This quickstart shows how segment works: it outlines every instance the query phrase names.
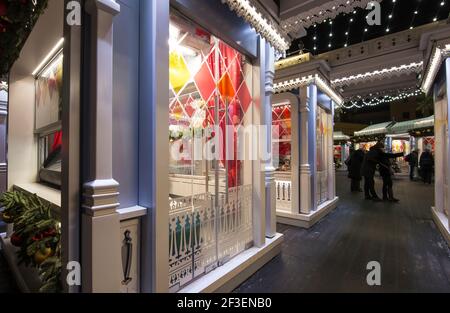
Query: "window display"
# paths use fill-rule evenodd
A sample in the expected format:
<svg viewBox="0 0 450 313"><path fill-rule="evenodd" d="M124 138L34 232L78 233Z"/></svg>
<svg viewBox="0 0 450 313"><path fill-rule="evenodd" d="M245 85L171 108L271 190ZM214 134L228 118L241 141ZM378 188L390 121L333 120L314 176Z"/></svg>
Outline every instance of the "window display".
<svg viewBox="0 0 450 313"><path fill-rule="evenodd" d="M62 77L63 55L61 51L55 57L41 72L36 79L36 100L35 123L36 130L39 130L43 128L59 122L60 120L62 104Z"/></svg>
<svg viewBox="0 0 450 313"><path fill-rule="evenodd" d="M291 137L292 133L291 116L291 104L282 104L273 106L272 113L273 132L273 136L274 150L278 147L278 151L274 151L276 170L284 172L291 171L291 144L292 140Z"/></svg>
<svg viewBox="0 0 450 313"><path fill-rule="evenodd" d="M35 97L36 101L35 112L35 127L38 138L38 146L39 152L38 159L40 168L39 171L39 177L40 181L56 186L61 186L61 154L62 142L61 121L62 99L62 82L63 76L62 72L63 64L63 54L60 50L53 58L48 65L43 68L36 78L35 85L36 94Z"/></svg>
<svg viewBox="0 0 450 313"><path fill-rule="evenodd" d="M237 155L242 144L238 139L238 134L241 129L252 123L253 100L252 95L252 65L246 57L206 31L180 17L172 15L170 27L170 53L169 57L170 69L169 134L170 163L169 174L169 251L169 283L172 291L176 291L194 279L225 263L239 253L252 246L252 167L250 161L243 160Z"/></svg>

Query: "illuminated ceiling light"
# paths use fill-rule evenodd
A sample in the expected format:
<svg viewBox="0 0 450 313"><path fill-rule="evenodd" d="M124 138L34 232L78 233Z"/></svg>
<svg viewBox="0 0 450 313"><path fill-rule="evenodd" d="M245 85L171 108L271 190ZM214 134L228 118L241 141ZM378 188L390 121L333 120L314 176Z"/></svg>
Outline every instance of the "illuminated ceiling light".
<svg viewBox="0 0 450 313"><path fill-rule="evenodd" d="M391 30L388 28L387 27L386 32L389 32Z"/></svg>
<svg viewBox="0 0 450 313"><path fill-rule="evenodd" d="M443 61L445 57L450 56L450 45L446 45L444 48L436 47L435 51L432 57L422 83L421 89L422 89L424 93L429 94L430 90Z"/></svg>
<svg viewBox="0 0 450 313"><path fill-rule="evenodd" d="M414 13L416 16L418 13L417 9Z"/></svg>
<svg viewBox="0 0 450 313"><path fill-rule="evenodd" d="M433 20L435 22L438 20L436 16Z"/></svg>
<svg viewBox="0 0 450 313"><path fill-rule="evenodd" d="M445 4L445 2L443 1L439 4L442 6L446 5Z"/></svg>
<svg viewBox="0 0 450 313"><path fill-rule="evenodd" d="M53 57L57 54L57 52L61 50L63 46L64 40L64 38L61 38L56 44L42 61L36 68L32 73L33 76L36 76L50 60Z"/></svg>

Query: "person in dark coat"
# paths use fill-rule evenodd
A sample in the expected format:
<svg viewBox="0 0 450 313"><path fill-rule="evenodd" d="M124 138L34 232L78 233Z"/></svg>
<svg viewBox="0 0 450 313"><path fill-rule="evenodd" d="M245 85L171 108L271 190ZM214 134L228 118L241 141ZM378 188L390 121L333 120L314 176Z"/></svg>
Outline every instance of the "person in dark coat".
<svg viewBox="0 0 450 313"><path fill-rule="evenodd" d="M377 166L380 160L380 152L384 147L384 143L378 142L377 144L370 148L369 153L365 154L362 165L361 169L361 173L364 178L364 191L366 200L381 201L377 194L375 190L375 183L374 178L376 170L376 166Z"/></svg>
<svg viewBox="0 0 450 313"><path fill-rule="evenodd" d="M362 190L360 185L361 179L362 181L361 168L364 157L365 154L363 149L359 149L354 151L353 151L350 157L346 162L347 167L348 165L348 170L349 174L348 176L351 180L351 191L354 192L362 192Z"/></svg>
<svg viewBox="0 0 450 313"><path fill-rule="evenodd" d="M393 173L391 159L395 159L404 156L404 153L396 153L398 154L386 153L381 150L379 157L379 171L381 176L383 180L383 201L399 202L399 200L394 197L393 190L393 179L392 181Z"/></svg>
<svg viewBox="0 0 450 313"><path fill-rule="evenodd" d="M409 163L410 171L410 180L413 181L414 179L414 178L415 169L418 167L419 155L417 150L415 150L409 154L405 157L405 161Z"/></svg>
<svg viewBox="0 0 450 313"><path fill-rule="evenodd" d="M431 184L432 182L432 176L434 164L434 160L433 156L429 150L427 148L422 154L420 158L420 167L422 175L423 181L425 183Z"/></svg>

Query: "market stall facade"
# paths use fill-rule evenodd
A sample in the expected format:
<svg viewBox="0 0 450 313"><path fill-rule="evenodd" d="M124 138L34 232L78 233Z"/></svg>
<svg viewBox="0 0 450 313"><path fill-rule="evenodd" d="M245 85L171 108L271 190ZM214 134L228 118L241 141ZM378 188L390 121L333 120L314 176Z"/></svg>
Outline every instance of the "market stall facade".
<svg viewBox="0 0 450 313"><path fill-rule="evenodd" d="M333 138L334 144L334 161L336 170L346 171L347 167L345 163L348 158L350 157L351 141L351 137L346 135L342 132L334 132Z"/></svg>
<svg viewBox="0 0 450 313"><path fill-rule="evenodd" d="M282 62L276 64L275 89L277 94L273 97L273 124L278 128L274 140L278 140L279 145L273 147L279 151L279 164L275 165L276 170L276 201L278 221L282 223L309 228L337 206L338 199L335 192L335 175L333 145L334 107L342 103L342 99L337 92L330 87L328 78L329 68L325 61L310 60L310 56L305 56L305 62L294 66L281 67Z"/></svg>
<svg viewBox="0 0 450 313"><path fill-rule="evenodd" d="M11 71L9 82L12 111L9 117L9 157L14 160L8 170L10 190L35 194L52 207L61 229L60 256L62 264L74 262L82 265L82 285L64 286L67 292L195 292L230 291L280 251L282 237L276 230L273 166L270 155L271 135L263 126L272 124L271 103L275 55L288 48L288 41L275 22L259 8L249 7L250 16L244 15L235 4L216 1L151 1L111 0L80 2L83 23L70 25L65 22L69 1L49 0L47 8L36 24ZM33 291L38 290L39 280L30 289L29 274L15 266L17 276L26 277L21 288ZM13 225L2 241L10 247ZM262 157L261 151L269 151L269 157Z"/></svg>

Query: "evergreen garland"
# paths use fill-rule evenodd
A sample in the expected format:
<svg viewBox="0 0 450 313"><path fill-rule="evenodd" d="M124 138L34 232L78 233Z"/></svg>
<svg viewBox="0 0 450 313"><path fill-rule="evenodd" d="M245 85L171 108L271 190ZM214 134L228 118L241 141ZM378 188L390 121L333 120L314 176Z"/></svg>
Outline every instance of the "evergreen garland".
<svg viewBox="0 0 450 313"><path fill-rule="evenodd" d="M14 62L18 59L21 50L36 22L47 6L49 0L0 0L0 76L7 73Z"/></svg>
<svg viewBox="0 0 450 313"><path fill-rule="evenodd" d="M20 192L6 192L0 196L0 204L4 209L2 213L2 217L3 221L14 225L14 232L11 238L11 243L19 248L17 253L19 264L23 264L37 268L42 284L39 292L61 292L62 289L60 277L61 273L61 248L60 244L61 236L60 223L52 215L51 206L43 201L36 195L31 195Z"/></svg>

